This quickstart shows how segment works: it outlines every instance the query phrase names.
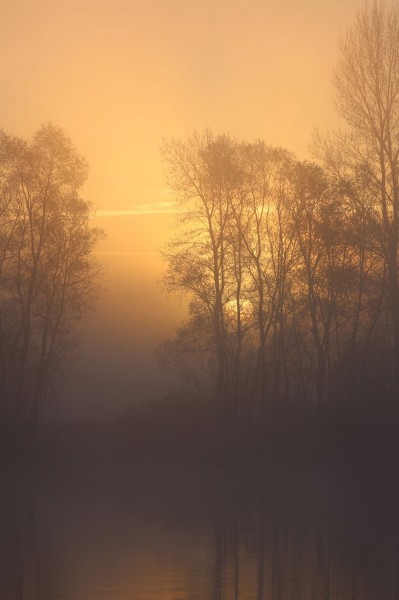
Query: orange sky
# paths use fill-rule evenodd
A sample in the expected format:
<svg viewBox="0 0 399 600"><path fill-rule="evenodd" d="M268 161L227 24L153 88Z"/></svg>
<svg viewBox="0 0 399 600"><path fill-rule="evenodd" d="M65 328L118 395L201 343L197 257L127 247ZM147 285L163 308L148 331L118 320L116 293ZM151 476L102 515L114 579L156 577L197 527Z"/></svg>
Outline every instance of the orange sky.
<svg viewBox="0 0 399 600"><path fill-rule="evenodd" d="M183 306L167 298L156 284L163 266L155 254L170 235L172 194L166 189L159 150L163 136L184 136L206 127L251 141L260 138L271 144L281 145L305 158L313 127L325 128L337 125L332 95L332 71L337 55L337 36L352 22L358 0L164 0L0 0L0 101L1 127L13 134L29 137L47 120L64 128L91 167L84 194L98 209L97 223L109 233L99 248L108 267L105 279L106 292L101 296L97 316L91 321L76 358L80 371L70 376L77 386L69 394L75 403L77 394L92 399L98 413L101 402L106 414L115 395L126 401L163 394L166 384L153 356L155 348L184 316Z"/></svg>
<svg viewBox="0 0 399 600"><path fill-rule="evenodd" d="M2 93L0 97L1 125L9 132L29 136L44 122L50 120L64 128L92 166L85 194L100 210L134 210L170 200L159 159L159 147L163 136L185 136L193 130L207 127L249 139L262 138L270 143L282 145L304 157L313 127L331 126L335 120L332 98L331 73L336 58L338 34L351 22L357 2L352 0L138 0L2 0L0 4L1 41L0 74ZM157 246L158 226L155 234L133 224L131 251L142 251ZM113 223L105 250L120 251L115 229L117 224Z"/></svg>

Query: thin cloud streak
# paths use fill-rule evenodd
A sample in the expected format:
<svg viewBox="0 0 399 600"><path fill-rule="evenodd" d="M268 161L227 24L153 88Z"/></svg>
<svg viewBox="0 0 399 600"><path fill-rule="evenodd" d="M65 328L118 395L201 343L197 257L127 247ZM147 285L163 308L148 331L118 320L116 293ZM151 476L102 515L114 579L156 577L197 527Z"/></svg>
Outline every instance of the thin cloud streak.
<svg viewBox="0 0 399 600"><path fill-rule="evenodd" d="M95 216L100 217L112 217L125 216L167 214L174 214L178 212L178 209L176 203L163 201L165 202L159 202L140 204L130 209L110 210L98 210Z"/></svg>
<svg viewBox="0 0 399 600"><path fill-rule="evenodd" d="M123 256L160 256L159 252L145 251L104 251L100 250L98 251L94 251L93 254L98 255Z"/></svg>

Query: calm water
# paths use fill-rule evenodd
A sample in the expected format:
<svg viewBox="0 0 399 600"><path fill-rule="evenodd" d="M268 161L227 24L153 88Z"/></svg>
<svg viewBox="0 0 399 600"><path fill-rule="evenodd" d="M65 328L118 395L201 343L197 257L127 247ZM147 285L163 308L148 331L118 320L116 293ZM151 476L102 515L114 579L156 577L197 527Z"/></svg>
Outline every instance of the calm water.
<svg viewBox="0 0 399 600"><path fill-rule="evenodd" d="M196 473L163 467L148 466L134 469L106 469L84 474L59 473L53 477L6 474L2 476L0 559L0 599L5 600L314 600L395 599L399 597L399 558L397 506L392 482L354 480L353 475L290 472L282 469L273 473L259 472L235 474L218 471Z"/></svg>

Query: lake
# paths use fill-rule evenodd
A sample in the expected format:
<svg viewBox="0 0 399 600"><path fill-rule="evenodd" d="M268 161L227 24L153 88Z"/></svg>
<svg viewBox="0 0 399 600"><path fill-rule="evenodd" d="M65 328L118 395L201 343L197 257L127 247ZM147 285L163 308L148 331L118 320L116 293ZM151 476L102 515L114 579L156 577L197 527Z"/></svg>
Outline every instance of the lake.
<svg viewBox="0 0 399 600"><path fill-rule="evenodd" d="M167 465L148 463L129 467L95 466L87 471L64 466L56 473L40 472L20 474L15 470L5 470L2 477L0 559L0 596L2 600L350 600L360 599L381 600L399 598L399 523L394 482L355 476L349 471L322 473L314 469L284 467L269 469L179 468Z"/></svg>

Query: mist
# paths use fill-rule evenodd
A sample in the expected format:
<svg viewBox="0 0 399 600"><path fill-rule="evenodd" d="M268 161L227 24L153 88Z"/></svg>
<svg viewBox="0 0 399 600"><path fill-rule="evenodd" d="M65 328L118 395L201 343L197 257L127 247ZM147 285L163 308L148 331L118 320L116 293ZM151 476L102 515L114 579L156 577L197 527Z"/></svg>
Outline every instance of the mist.
<svg viewBox="0 0 399 600"><path fill-rule="evenodd" d="M399 5L382 1L220 0L98 0L5 0L1 3L0 244L0 596L2 600L191 600L398 600L399 588Z"/></svg>
<svg viewBox="0 0 399 600"><path fill-rule="evenodd" d="M162 368L156 353L158 347L172 333L174 328L185 316L187 309L185 303L175 296L166 296L161 283L166 267L157 252L127 252L110 250L97 254L104 269L101 294L93 315L81 326L79 346L69 358L62 377L62 385L57 388L58 398L50 409L48 418L67 419L112 419L132 407L167 396L178 387L178 372ZM143 225L143 217L127 219L129 232ZM110 236L106 242L106 247L110 246L113 240Z"/></svg>

